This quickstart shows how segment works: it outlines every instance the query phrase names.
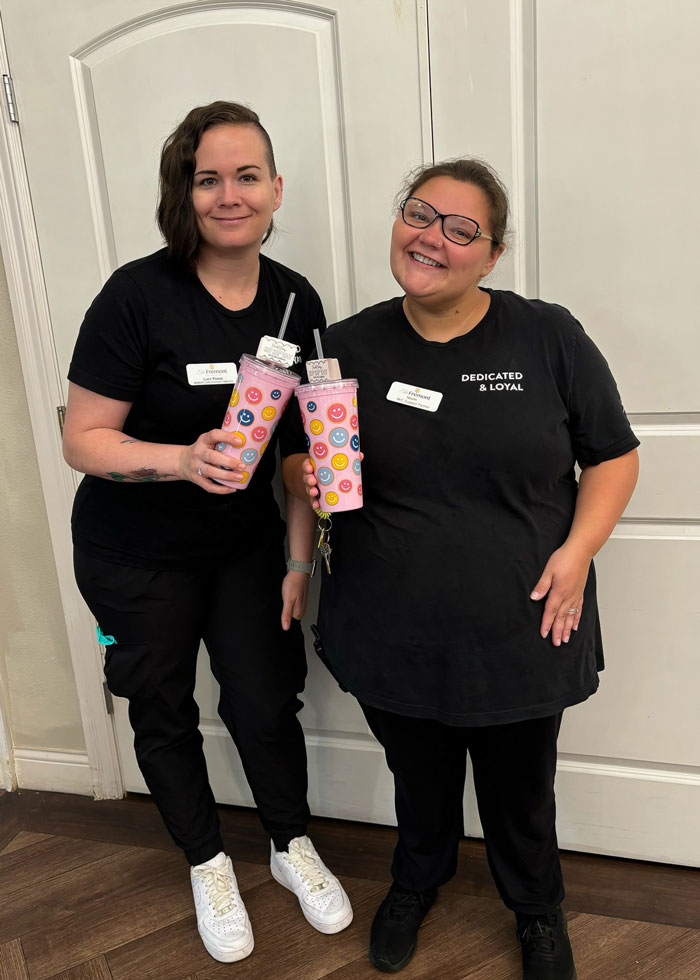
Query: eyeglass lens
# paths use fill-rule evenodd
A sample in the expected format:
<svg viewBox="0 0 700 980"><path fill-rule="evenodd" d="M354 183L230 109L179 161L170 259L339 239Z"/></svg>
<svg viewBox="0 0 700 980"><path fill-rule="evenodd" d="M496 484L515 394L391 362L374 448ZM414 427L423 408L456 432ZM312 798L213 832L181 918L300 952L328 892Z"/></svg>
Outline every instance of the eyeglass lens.
<svg viewBox="0 0 700 980"><path fill-rule="evenodd" d="M443 234L451 241L458 244L468 244L477 234L479 227L477 223L469 218L457 215L447 215L442 219ZM426 227L434 221L438 213L432 206L415 198L409 198L404 203L403 212L404 221L412 227Z"/></svg>

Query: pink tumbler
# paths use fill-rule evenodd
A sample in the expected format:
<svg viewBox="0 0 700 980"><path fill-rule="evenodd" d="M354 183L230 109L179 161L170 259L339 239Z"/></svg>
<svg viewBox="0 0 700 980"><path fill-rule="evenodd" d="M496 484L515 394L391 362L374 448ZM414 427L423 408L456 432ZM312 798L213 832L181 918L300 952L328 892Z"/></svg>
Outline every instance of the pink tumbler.
<svg viewBox="0 0 700 980"><path fill-rule="evenodd" d="M243 445L234 447L226 443L217 443L217 449L245 464L243 483L218 478L216 482L240 490L247 486L261 458L293 392L299 385L301 379L294 372L268 364L248 354L242 354L238 375L221 429L230 432L235 432L243 437Z"/></svg>
<svg viewBox="0 0 700 980"><path fill-rule="evenodd" d="M321 511L337 512L361 508L363 504L357 405L357 379L344 379L299 385L295 390L308 443L309 453L315 468Z"/></svg>

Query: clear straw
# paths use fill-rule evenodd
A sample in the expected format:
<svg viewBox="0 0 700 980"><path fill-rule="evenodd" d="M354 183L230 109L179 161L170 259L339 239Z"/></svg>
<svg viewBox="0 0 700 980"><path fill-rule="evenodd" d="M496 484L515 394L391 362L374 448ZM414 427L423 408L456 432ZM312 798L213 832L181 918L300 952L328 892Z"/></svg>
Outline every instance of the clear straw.
<svg viewBox="0 0 700 980"><path fill-rule="evenodd" d="M278 334L278 339L283 339L284 335L291 312L295 297L295 293L293 291L289 296L288 302L283 317L279 333Z"/></svg>
<svg viewBox="0 0 700 980"><path fill-rule="evenodd" d="M318 359L320 360L324 358L323 351L321 344L320 333L318 328L314 328L313 331Z"/></svg>

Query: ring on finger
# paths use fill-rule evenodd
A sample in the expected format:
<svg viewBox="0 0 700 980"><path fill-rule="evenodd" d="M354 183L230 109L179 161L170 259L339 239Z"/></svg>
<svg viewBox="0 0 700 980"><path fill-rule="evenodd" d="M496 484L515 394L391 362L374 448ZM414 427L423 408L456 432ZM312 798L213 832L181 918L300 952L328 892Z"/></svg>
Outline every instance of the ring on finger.
<svg viewBox="0 0 700 980"><path fill-rule="evenodd" d="M200 464L197 471L199 476L202 477L203 477L202 468L202 464Z"/></svg>
<svg viewBox="0 0 700 980"><path fill-rule="evenodd" d="M574 607L568 609L568 615L574 615L579 613L580 609L576 607Z"/></svg>

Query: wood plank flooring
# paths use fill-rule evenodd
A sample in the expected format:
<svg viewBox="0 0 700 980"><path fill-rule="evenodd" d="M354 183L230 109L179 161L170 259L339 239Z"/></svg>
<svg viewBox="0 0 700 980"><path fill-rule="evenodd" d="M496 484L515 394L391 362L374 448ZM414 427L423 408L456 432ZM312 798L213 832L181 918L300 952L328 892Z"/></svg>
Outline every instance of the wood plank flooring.
<svg viewBox="0 0 700 980"><path fill-rule="evenodd" d="M367 961L367 937L372 916L387 888L394 829L332 820L313 820L310 832L323 858L342 878L356 911L353 924L338 936L321 936L304 921L294 896L276 884L268 872L268 842L253 810L221 807L223 831L254 928L256 946L251 957L236 964L222 965L208 957L197 934L186 864L171 842L149 797L129 796L125 800L95 802L85 797L26 791L0 794L0 980L368 980L381 976ZM580 980L698 980L700 976L700 870L567 853L563 855L570 929ZM521 980L520 958L511 915L501 904L491 881L481 841L462 841L459 874L441 892L420 933L419 951L401 976L408 980Z"/></svg>

